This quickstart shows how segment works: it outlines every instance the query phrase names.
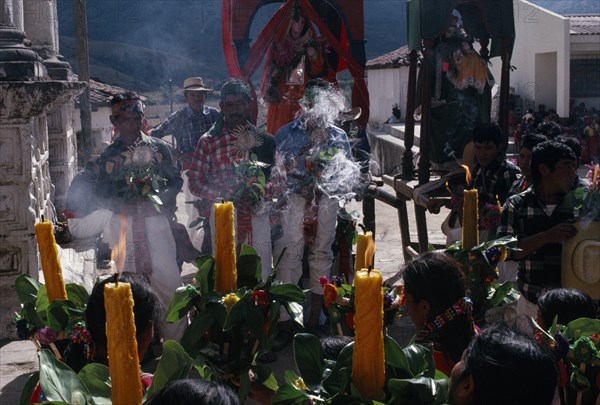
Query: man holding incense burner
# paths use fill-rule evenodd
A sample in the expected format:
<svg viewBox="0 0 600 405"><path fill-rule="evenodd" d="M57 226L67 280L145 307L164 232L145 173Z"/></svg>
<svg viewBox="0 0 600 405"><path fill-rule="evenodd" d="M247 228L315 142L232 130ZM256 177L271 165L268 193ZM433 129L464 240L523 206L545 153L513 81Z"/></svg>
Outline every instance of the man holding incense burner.
<svg viewBox="0 0 600 405"><path fill-rule="evenodd" d="M198 211L201 217L210 218L213 204L222 200L234 202L235 208L237 245L245 243L254 247L262 260L262 278L265 279L272 271L271 249L270 204L268 200L273 193L272 185L269 180L272 166L275 161L275 142L272 136L256 128L251 122L251 92L247 84L238 80L230 80L224 84L221 90L220 113L215 123L208 132L201 136L193 156L188 173L190 192L201 199L197 204Z"/></svg>
<svg viewBox="0 0 600 405"><path fill-rule="evenodd" d="M144 135L141 130L144 114L142 101L134 94L129 92L117 95L111 101L112 109L111 122L118 131L118 136L102 153L98 160L98 174L96 180L96 193L99 198L99 204L111 210L114 214L103 234L105 241L114 248L121 247L123 232L125 236L125 259L121 271L130 271L146 276L159 297L163 306L167 308L175 290L182 285L176 257L176 247L169 221L175 211L176 197L182 186L182 181L173 164L169 147L164 141ZM162 337L166 339L180 339L186 326L184 321L174 325L164 324L160 326Z"/></svg>
<svg viewBox="0 0 600 405"><path fill-rule="evenodd" d="M332 246L335 236L339 201L352 194L353 182L360 178L360 170L352 158L348 138L343 130L332 124L344 107L342 95L329 83L321 78L308 82L301 104L303 115L281 128L276 135L277 152L283 157L287 180L287 190L278 201L278 210L281 214L284 236L274 241L274 259L279 261L277 278L286 283L297 284L302 275L302 260L306 245L310 276L309 287L312 293L310 315L305 326L310 329L318 327L319 316L323 302L323 290L319 278L329 276L334 258ZM288 320L287 314L282 313L282 321ZM281 345L285 346L287 339L281 338ZM281 346L274 344L274 350ZM345 177L350 171L353 175Z"/></svg>

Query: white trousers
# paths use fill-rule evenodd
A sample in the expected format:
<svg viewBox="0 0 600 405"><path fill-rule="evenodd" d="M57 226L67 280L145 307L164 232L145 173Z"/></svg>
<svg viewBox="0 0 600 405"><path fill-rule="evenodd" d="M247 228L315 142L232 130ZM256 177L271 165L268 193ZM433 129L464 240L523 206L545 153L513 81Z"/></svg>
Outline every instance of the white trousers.
<svg viewBox="0 0 600 405"><path fill-rule="evenodd" d="M146 234L148 245L148 251L152 265L152 272L149 276L149 280L152 287L157 294L166 312L175 291L182 283L176 260L176 247L168 219L161 215L145 217ZM127 224L125 261L123 271L136 273L135 262L135 246L132 242L132 218L129 216ZM164 323L158 326L164 340L171 339L179 341L187 325L187 319L183 319L175 324ZM103 240L113 248L118 244L120 232L120 225L118 215L113 215L109 224L103 235Z"/></svg>
<svg viewBox="0 0 600 405"><path fill-rule="evenodd" d="M287 283L297 284L302 275L302 260L304 253L305 244L303 228L304 214L306 201L303 197L294 194L289 197L287 211L282 214L283 236L274 242L273 257L276 263L285 247L285 251L277 269L277 279ZM329 277L334 258L332 247L335 237L338 206L337 201L322 195L319 201L317 231L315 243L308 245L308 259L310 274L309 287L312 293L323 295L323 290L319 280L321 276Z"/></svg>
<svg viewBox="0 0 600 405"><path fill-rule="evenodd" d="M189 186L188 170L184 170L182 173L183 183L182 188L184 195L184 200L185 204L184 211L187 217L186 227L192 243L197 250L202 251L202 245L204 237L204 232L203 228L198 228L198 226L191 228L190 224L199 218L198 210L190 202L197 200L199 198L191 193Z"/></svg>

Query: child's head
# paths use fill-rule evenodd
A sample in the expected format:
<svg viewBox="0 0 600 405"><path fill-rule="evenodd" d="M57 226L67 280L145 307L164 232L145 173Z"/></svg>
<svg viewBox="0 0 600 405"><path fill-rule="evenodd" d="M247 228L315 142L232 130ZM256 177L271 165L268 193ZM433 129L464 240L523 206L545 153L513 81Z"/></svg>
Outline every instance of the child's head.
<svg viewBox="0 0 600 405"><path fill-rule="evenodd" d="M338 357L343 348L353 341L353 338L349 336L325 336L320 339L321 347L324 359L333 360L337 360Z"/></svg>
<svg viewBox="0 0 600 405"><path fill-rule="evenodd" d="M596 305L593 299L586 293L580 290L571 288L559 288L546 291L538 298L538 323L543 329L547 330L552 324L555 317L558 317L557 323L565 325L574 320L582 317L589 318L596 318Z"/></svg>

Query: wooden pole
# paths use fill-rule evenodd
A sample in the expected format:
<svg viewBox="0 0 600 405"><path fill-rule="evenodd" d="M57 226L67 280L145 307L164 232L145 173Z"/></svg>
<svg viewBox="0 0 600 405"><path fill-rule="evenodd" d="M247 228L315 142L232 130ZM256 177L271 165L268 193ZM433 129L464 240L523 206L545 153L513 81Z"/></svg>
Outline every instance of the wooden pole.
<svg viewBox="0 0 600 405"><path fill-rule="evenodd" d="M87 20L86 11L86 0L73 0L73 18L75 39L76 55L79 81L86 82L87 86L79 97L81 128L79 147L83 153L83 165L89 159L92 153L93 142L92 141L92 127L90 97L89 49L88 46Z"/></svg>

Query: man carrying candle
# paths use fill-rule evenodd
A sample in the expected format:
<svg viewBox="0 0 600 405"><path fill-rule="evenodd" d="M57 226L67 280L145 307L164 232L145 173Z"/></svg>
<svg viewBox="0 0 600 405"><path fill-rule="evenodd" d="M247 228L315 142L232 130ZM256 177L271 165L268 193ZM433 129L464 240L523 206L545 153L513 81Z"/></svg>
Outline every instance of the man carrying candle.
<svg viewBox="0 0 600 405"><path fill-rule="evenodd" d="M526 333L532 333L534 328L529 319L537 316L537 297L543 290L561 287L561 259L563 241L574 236L577 232L574 224L575 208L567 206L564 200L565 195L576 186L581 185L577 176L576 158L573 152L567 145L553 141L546 141L536 146L533 150L531 164L533 184L522 193L509 197L503 207L497 232L499 237L513 235L517 237L519 251L513 253L509 260L518 261L517 285L521 295L517 303L517 327Z"/></svg>
<svg viewBox="0 0 600 405"><path fill-rule="evenodd" d="M310 277L309 286L312 294L310 316L305 326L310 329L318 327L319 316L323 302L323 290L320 284L320 277L329 276L334 257L331 247L335 237L339 190L343 170L355 165L350 154L350 146L346 133L333 125L333 121L344 108L342 96L327 82L316 78L307 84L303 100L301 102L303 115L281 128L276 135L277 152L282 156L287 176L287 190L278 202L278 209L281 213L283 232L282 237L274 241L274 257L277 261L283 253L278 266L277 278L286 283L297 284L302 275L302 261L306 244ZM276 340L273 346L274 350L280 349L291 340L291 331L281 333L281 339ZM287 313L281 313L281 321L289 320ZM356 178L360 177L358 168Z"/></svg>
<svg viewBox="0 0 600 405"><path fill-rule="evenodd" d="M220 113L217 120L207 133L201 136L193 156L188 173L190 192L201 199L196 205L201 217L210 218L212 205L223 200L233 202L235 207L237 244L245 243L254 247L261 258L263 280L271 273L272 268L270 218L270 200L274 190L270 181L271 166L275 161L275 142L272 136L256 128L251 122L251 93L248 85L238 80L230 80L224 84L221 90ZM259 182L253 168L261 170L267 182L263 185Z"/></svg>
<svg viewBox="0 0 600 405"><path fill-rule="evenodd" d="M114 247L118 243L121 230L119 216L127 218L126 233L126 256L123 270L139 273L147 277L162 302L163 306L167 307L175 290L182 285L176 258L176 247L169 221L174 214L177 195L181 188L182 181L173 164L169 147L164 141L144 135L141 130L144 115L142 102L134 93L124 93L113 97L111 121L119 133L117 138L103 151L98 160L98 174L96 180L96 193L99 198L99 205L107 208L114 213L104 233L105 241ZM181 337L186 325L184 321L174 325L160 325L162 337L166 339L177 339Z"/></svg>

